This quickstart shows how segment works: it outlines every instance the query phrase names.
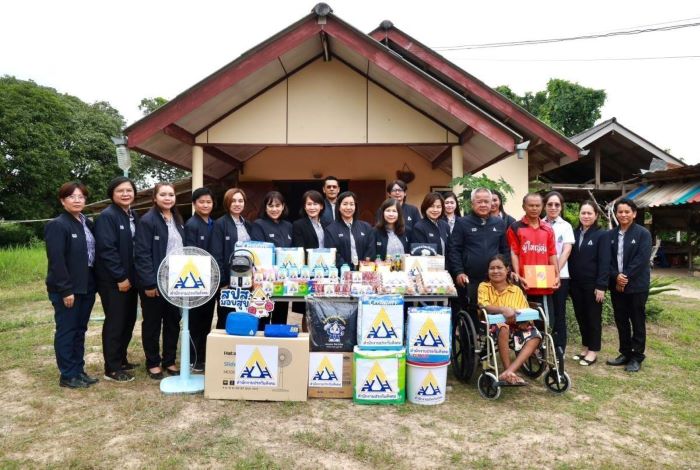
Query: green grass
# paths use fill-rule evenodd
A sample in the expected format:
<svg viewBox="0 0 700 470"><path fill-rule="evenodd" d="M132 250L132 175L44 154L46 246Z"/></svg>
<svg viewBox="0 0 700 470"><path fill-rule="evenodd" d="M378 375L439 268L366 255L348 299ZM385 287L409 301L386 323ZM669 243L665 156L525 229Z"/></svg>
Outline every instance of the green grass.
<svg viewBox="0 0 700 470"><path fill-rule="evenodd" d="M696 350L700 340L700 301L666 294L658 298L665 311L648 328L648 358L640 373L632 375L604 365L604 360L617 354L617 335L613 326L604 327L603 348L598 364L586 369L566 360L573 386L569 393L557 397L546 390L541 381L530 381L530 387L504 390L499 401L482 400L473 383L463 384L449 376L447 401L441 406L358 406L347 400L311 400L305 403L274 403L208 400L201 396L163 396L156 383L146 377L138 331L129 350L131 362L140 362L135 381L125 385L101 382L87 391L72 391L59 388L53 348L53 311L44 292L43 275L32 275L32 269L17 267L23 281L0 291L0 402L8 405L0 408L0 468L238 468L242 469L459 467L463 468L515 467L576 469L609 468L695 467L700 458L700 379ZM86 347L87 372L102 375L100 323L90 323ZM45 263L43 251L34 248L23 257L0 251L2 267L11 259ZM576 352L579 338L570 337L568 355ZM100 315L98 301L93 314Z"/></svg>
<svg viewBox="0 0 700 470"><path fill-rule="evenodd" d="M35 246L0 249L0 289L4 290L9 289L17 289L24 285L42 280L46 277L47 263L45 249L43 243Z"/></svg>

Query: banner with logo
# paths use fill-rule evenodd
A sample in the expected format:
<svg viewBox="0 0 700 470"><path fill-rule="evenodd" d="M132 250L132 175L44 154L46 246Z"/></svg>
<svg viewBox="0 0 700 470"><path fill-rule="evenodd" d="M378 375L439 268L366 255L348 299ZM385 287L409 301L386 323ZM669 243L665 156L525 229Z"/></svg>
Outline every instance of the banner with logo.
<svg viewBox="0 0 700 470"><path fill-rule="evenodd" d="M168 259L169 266L168 277L168 296L176 298L179 297L199 297L208 295L211 278L211 262L209 256L189 255L171 255Z"/></svg>
<svg viewBox="0 0 700 470"><path fill-rule="evenodd" d="M342 388L343 384L343 353L311 352L309 362L309 387L331 387Z"/></svg>
<svg viewBox="0 0 700 470"><path fill-rule="evenodd" d="M243 344L236 344L235 383L235 387L243 387L247 386L276 388L278 384L278 346L267 346Z"/></svg>

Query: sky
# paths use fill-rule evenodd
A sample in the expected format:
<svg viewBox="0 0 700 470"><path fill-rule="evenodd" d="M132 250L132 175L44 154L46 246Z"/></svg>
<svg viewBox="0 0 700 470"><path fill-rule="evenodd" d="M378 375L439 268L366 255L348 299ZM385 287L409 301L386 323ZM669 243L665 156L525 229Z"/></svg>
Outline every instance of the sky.
<svg viewBox="0 0 700 470"><path fill-rule="evenodd" d="M131 123L142 116L137 106L143 97L173 97L310 12L316 2L295 0L277 1L238 1L122 0L78 1L10 0L2 3L0 37L0 75L12 75L79 97L86 102L108 101ZM445 57L492 87L507 83L517 94L544 89L549 78L564 79L608 92L600 120L616 117L619 123L687 163L700 163L700 150L694 141L700 104L700 25L670 31L524 46L440 51ZM400 1L328 0L334 14L364 32L370 32L384 19L430 47L469 45L578 36L624 30L654 28L700 22L700 3L685 1L590 0L586 2L556 1L442 1L418 2ZM692 58L656 59L680 56L697 56Z"/></svg>

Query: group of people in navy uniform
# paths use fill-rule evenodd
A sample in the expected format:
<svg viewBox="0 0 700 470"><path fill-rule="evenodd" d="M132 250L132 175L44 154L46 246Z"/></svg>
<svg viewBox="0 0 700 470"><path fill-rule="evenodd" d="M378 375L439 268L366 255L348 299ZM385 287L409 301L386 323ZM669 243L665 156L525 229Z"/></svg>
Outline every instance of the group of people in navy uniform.
<svg viewBox="0 0 700 470"><path fill-rule="evenodd" d="M614 204L619 226L610 233L598 228L599 208L589 200L580 205L580 225L575 231L560 217L564 201L560 193L526 195L523 201L524 217L517 221L504 212L502 195L482 187L471 191L471 211L461 217L458 198L454 193L428 192L419 208L406 202L407 185L399 179L387 184L387 199L378 207L373 225L358 218L359 196L351 191L340 191L340 180L330 175L323 180L322 192L310 190L303 193L300 213L294 222L287 221L289 210L283 193L268 191L254 221L244 219L247 197L243 188L228 188L223 197L223 215L215 220L211 216L215 201L211 190L202 187L192 192L193 215L184 223L177 209L175 187L168 182L155 185L150 209L139 217L131 207L137 191L133 182L124 176L111 181L106 192L112 202L93 222L83 214L89 190L77 181L62 185L57 195L65 211L46 225L45 236L48 261L47 288L55 313L56 331L54 344L62 388L87 388L99 380L86 374L83 357L87 323L98 292L105 315L102 333L105 380L117 382L133 381L136 364L130 362L127 353L135 325L139 298L143 317L142 336L146 374L155 381L180 372L175 362L180 325L180 311L163 298L156 283L159 264L170 252L184 246L195 246L210 252L221 270L221 287L228 285L229 261L238 241L265 241L279 247L336 248L336 266L357 267L361 260L389 259L410 252L411 244L431 245L444 259L460 293L454 309L476 305L477 285L486 279L489 260L498 253L513 266L513 277L532 298L543 302L552 321L556 346L566 347L565 300L571 294L582 337L582 349L574 358L584 365L593 365L600 348L602 299L606 290L610 289L620 338L620 356L607 363L638 371L644 356L644 307L648 293L651 240L648 230L634 222L637 209L633 201L622 199ZM224 328L229 309L217 306L216 297L191 312L191 366L194 372L205 370L206 338L211 329L216 309L216 328ZM526 284L521 267L531 263L555 265L556 288L540 290ZM270 322L287 323L288 303L277 301ZM303 311L303 304L293 305L293 311ZM546 218L540 218L546 206Z"/></svg>

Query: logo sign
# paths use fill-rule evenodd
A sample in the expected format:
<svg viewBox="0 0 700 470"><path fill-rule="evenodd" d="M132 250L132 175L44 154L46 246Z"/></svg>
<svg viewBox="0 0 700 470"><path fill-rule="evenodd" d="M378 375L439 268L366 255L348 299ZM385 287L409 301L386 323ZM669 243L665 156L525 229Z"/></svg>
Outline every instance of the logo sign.
<svg viewBox="0 0 700 470"><path fill-rule="evenodd" d="M395 399L399 396L398 383L398 362L394 359L379 359L372 361L363 361L358 364L358 377L364 378L355 385L360 390L356 390L356 397L362 399Z"/></svg>
<svg viewBox="0 0 700 470"><path fill-rule="evenodd" d="M309 387L329 387L338 388L342 387L343 354L338 353L311 352L309 362Z"/></svg>
<svg viewBox="0 0 700 470"><path fill-rule="evenodd" d="M411 339L412 343L410 347L410 353L414 355L429 354L449 354L449 350L443 339L437 326L432 318L428 317L419 330L415 337Z"/></svg>
<svg viewBox="0 0 700 470"><path fill-rule="evenodd" d="M235 385L239 387L249 386L256 387L264 387L275 388L278 384L278 346L266 346L246 345L240 344L236 346Z"/></svg>
<svg viewBox="0 0 700 470"><path fill-rule="evenodd" d="M263 289L259 288L252 291L238 287L234 287L229 289L222 289L219 302L219 306L231 308L235 311L240 312L247 312L259 318L263 317L267 317L274 308L274 301L270 300L269 296Z"/></svg>
<svg viewBox="0 0 700 470"><path fill-rule="evenodd" d="M417 393L418 396L429 397L436 397L442 394L439 384L432 372L429 372L425 377L420 386Z"/></svg>
<svg viewBox="0 0 700 470"><path fill-rule="evenodd" d="M339 317L330 317L327 318L323 327L328 339L328 343L341 343L346 329L346 324L345 320Z"/></svg>
<svg viewBox="0 0 700 470"><path fill-rule="evenodd" d="M367 338L378 339L384 339L397 338L397 335L393 325L385 309L381 308L372 323Z"/></svg>
<svg viewBox="0 0 700 470"><path fill-rule="evenodd" d="M211 264L210 257L194 255L173 255L169 257L168 297L199 297L208 295L211 276Z"/></svg>

